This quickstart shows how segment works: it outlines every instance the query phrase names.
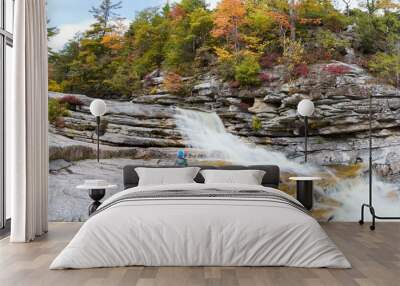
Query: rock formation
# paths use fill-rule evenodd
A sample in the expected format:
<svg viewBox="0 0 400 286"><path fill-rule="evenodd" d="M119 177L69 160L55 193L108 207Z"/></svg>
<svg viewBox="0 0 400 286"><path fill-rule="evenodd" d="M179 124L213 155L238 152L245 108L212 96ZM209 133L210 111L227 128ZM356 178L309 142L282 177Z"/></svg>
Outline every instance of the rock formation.
<svg viewBox="0 0 400 286"><path fill-rule="evenodd" d="M316 107L315 113L310 120L310 159L319 164L348 163L356 162L362 151L367 145L369 90L373 97L373 113L374 146L382 148L389 148L398 144L400 120L400 90L388 85L374 83L374 79L357 65L336 62L328 64L319 64L311 66L309 75L285 84L280 66L268 71L275 80L258 88L232 88L212 73L202 75L196 81L189 96L169 94L163 87L163 77L156 77L152 80L153 88L159 93L151 94L135 95L131 101L122 101L106 100L108 113L103 118L106 122L105 132L101 137L101 144L111 146L104 151L104 157L120 157L133 156L137 147L142 148L156 147L160 148L185 146L181 136L175 129L174 117L175 107L180 107L217 113L222 119L228 131L257 144L265 145L282 150L291 158L301 156L303 122L296 112L297 103L304 98L312 99ZM79 111L70 111L70 116L65 118L65 128L51 127L50 132L70 139L82 146L82 155L75 159L56 152L55 145L69 146L68 142L56 142L64 139L55 139L50 142L51 147L50 152L52 159L63 158L74 160L78 159L93 158L93 154L84 151L86 143L95 143L95 121L88 109L91 99L83 95L76 95L85 104ZM338 75L327 73L324 69L330 65L341 65L348 69L345 73ZM261 128L255 128L252 124L255 117L261 122ZM59 97L63 94L50 93L50 97Z"/></svg>
<svg viewBox="0 0 400 286"><path fill-rule="evenodd" d="M340 62L310 65L308 75L291 81L284 78L283 67L279 66L263 71L270 74L270 80L255 88L236 88L220 79L213 71L189 80L194 83L188 96L173 94L164 87L162 73L156 72L142 94L136 94L128 101L106 100L107 112L103 119L103 134L100 139L103 158L160 159L173 160L176 149L185 146L184 140L175 127L174 114L177 107L217 113L230 133L241 137L247 141L283 152L290 158L298 161L302 161L303 141L303 122L296 112L297 103L304 98L312 99L316 107L315 113L309 121L310 143L310 161L319 165L345 165L359 163L366 159L368 148L368 119L369 93L372 93L373 117L374 168L378 175L384 175L386 180L396 181L400 173L400 165L396 149L400 142L400 90L388 85L378 83L359 65ZM89 110L89 105L92 99L84 95L75 95L83 102L83 106L64 118L64 128L50 126L50 157L53 162L53 176L71 167L68 162L95 158L95 121ZM328 66L340 66L342 73L330 73ZM64 94L49 93L49 97L60 97Z"/></svg>

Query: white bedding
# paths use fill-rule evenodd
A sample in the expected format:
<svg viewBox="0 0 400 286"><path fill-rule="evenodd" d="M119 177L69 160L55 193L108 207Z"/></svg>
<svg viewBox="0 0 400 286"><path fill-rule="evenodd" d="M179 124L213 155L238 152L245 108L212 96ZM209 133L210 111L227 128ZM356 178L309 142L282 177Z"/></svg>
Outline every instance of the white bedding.
<svg viewBox="0 0 400 286"><path fill-rule="evenodd" d="M275 266L350 268L349 262L312 217L290 205L257 199L234 199L228 198L187 198L183 199L165 198L134 201L125 201L115 204L93 216L86 222L68 245L51 264L50 269L108 267L134 265L157 266ZM263 190L282 195L295 201L293 198L276 189L250 185L208 184L186 184L182 185L149 186L132 188L116 194L104 202L100 208L112 201L131 192L174 190L201 190L205 188L211 188L235 190Z"/></svg>

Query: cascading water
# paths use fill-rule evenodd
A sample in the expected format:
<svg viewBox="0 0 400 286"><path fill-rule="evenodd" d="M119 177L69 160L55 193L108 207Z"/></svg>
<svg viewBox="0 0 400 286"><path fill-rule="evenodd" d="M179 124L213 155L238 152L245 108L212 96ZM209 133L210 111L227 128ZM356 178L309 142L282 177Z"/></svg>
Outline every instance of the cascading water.
<svg viewBox="0 0 400 286"><path fill-rule="evenodd" d="M309 164L305 166L287 158L284 154L243 141L242 139L227 132L222 121L216 113L211 113L177 108L175 117L177 128L182 134L187 146L193 148L200 150L204 153L206 160L221 160L235 164L249 165L260 164L274 164L279 166L282 171L299 175L309 175L322 174L326 180L336 182L332 185L319 190L320 194L340 202L340 206L335 208L333 219L343 221L357 221L360 217L360 205L368 198L368 181L366 177L359 176L350 178L338 178L333 170L327 167L320 167ZM380 215L385 216L400 213L400 208L399 199L393 199L393 193L396 197L398 193L398 187L393 184L380 181L377 177L374 177L374 204L379 211ZM366 219L369 219L368 214Z"/></svg>
<svg viewBox="0 0 400 286"><path fill-rule="evenodd" d="M265 149L250 143L245 143L242 139L227 132L222 121L216 113L210 113L181 109L177 108L177 112L175 116L177 128L183 135L188 146L201 150L205 153L208 159L215 160L221 160L244 165L253 165L258 163L269 164L274 164L280 166L283 170L305 174L304 166L298 163L288 159L281 153Z"/></svg>

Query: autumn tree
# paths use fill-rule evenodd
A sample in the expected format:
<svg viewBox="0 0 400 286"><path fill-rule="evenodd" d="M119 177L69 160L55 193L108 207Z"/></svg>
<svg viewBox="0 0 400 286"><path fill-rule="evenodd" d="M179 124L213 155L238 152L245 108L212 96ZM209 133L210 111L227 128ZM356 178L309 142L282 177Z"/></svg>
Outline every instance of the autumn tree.
<svg viewBox="0 0 400 286"><path fill-rule="evenodd" d="M165 59L165 55L164 51L165 45L169 38L171 28L169 16L170 11L170 7L165 7L162 11L156 8L149 8L139 12L130 25L128 30L125 35L125 40L126 44L123 52L126 58L125 62L129 71L137 77L142 78L148 73L155 69L160 68Z"/></svg>
<svg viewBox="0 0 400 286"><path fill-rule="evenodd" d="M90 10L96 21L87 30L80 33L66 44L63 49L49 53L49 82L53 90L74 93L80 93L95 97L125 96L129 97L152 85L148 84L149 74L156 70L162 70L168 74L171 83L182 81L183 76L194 76L200 69L218 71L221 78L230 82L231 86L252 86L270 81L272 77L263 69L272 68L279 63L283 64L288 72L289 79L308 75L308 64L331 60L342 60L347 48L354 48L357 57L377 76L388 78L395 73L398 59L396 52L397 44L400 40L400 22L398 6L391 0L363 0L365 9L353 9L349 11L351 0L341 0L347 5L346 11L341 12L334 7L332 0L221 0L215 10L209 10L204 0L178 0L159 7L145 9L137 13L127 28L117 13L121 6L121 2L117 0L101 0L98 7L94 7ZM342 32L349 24L353 24L354 37L346 37ZM49 27L49 37L56 31ZM392 78L390 83L396 82Z"/></svg>
<svg viewBox="0 0 400 286"><path fill-rule="evenodd" d="M198 8L192 12L189 16L190 20L189 28L190 32L194 39L196 48L197 48L208 42L210 38L210 32L212 29L214 24L213 21L212 16L210 12L203 8Z"/></svg>
<svg viewBox="0 0 400 286"><path fill-rule="evenodd" d="M286 14L282 12L269 11L271 12L267 12L267 16L271 18L276 23L279 28L279 35L283 41L286 39L286 34L289 29L290 31L291 25L289 21L289 16Z"/></svg>
<svg viewBox="0 0 400 286"><path fill-rule="evenodd" d="M296 39L296 24L298 21L299 20L297 11L299 7L302 3L299 1L293 0L289 0L288 3L288 11L289 9L288 15L290 26L289 25L290 31L290 39L291 41L295 41Z"/></svg>
<svg viewBox="0 0 400 286"><path fill-rule="evenodd" d="M304 55L305 53L304 48L301 42L297 41L293 41L290 39L285 43L284 48L283 54L281 60L281 61L285 66L288 72L289 76L292 76L297 66L298 66L305 63L304 59Z"/></svg>
<svg viewBox="0 0 400 286"><path fill-rule="evenodd" d="M246 10L241 0L222 0L217 6L214 17L214 23L215 27L212 31L212 35L217 38L223 38L228 45L229 46L233 45L233 49L236 54L239 52L240 46L239 42L240 38L239 27L245 22L245 18Z"/></svg>
<svg viewBox="0 0 400 286"><path fill-rule="evenodd" d="M206 8L205 2L200 0L185 0L180 3L176 3L171 8L169 15L171 30L169 37L164 48L165 60L164 64L166 68L174 70L176 72L183 74L188 72L192 72L192 64L196 55L197 49L207 44L210 37L210 31L213 27L213 23L211 13Z"/></svg>
<svg viewBox="0 0 400 286"><path fill-rule="evenodd" d="M72 84L71 71L71 65L74 60L77 59L79 52L79 36L76 36L68 42L64 46L60 51L51 53L49 56L49 81L53 86L57 86L58 90L54 89L54 91L60 91L71 92L75 90L75 88Z"/></svg>
<svg viewBox="0 0 400 286"><path fill-rule="evenodd" d="M206 8L206 4L205 0L183 0L179 3L182 8L186 13L190 13L199 8L207 9Z"/></svg>
<svg viewBox="0 0 400 286"><path fill-rule="evenodd" d="M322 21L321 16L321 11L330 7L325 5L324 1L312 0L290 0L287 2L280 3L279 0L277 5L271 7L273 8L266 12L268 16L272 18L279 27L279 32L281 37L281 41L285 40L287 32L288 30L290 32L289 39L294 42L297 38L298 27L315 26L320 25Z"/></svg>
<svg viewBox="0 0 400 286"><path fill-rule="evenodd" d="M87 31L81 34L78 38L67 45L65 49L60 52L60 57L54 61L59 62L72 58L64 68L66 75L61 85L65 91L73 91L82 93L96 97L102 97L114 93L121 96L121 91L115 88L111 75L115 74L122 60L120 51L122 50L123 42L121 32L118 31L117 19L119 16L116 11L122 7L120 2L114 4L111 0L103 0L98 7L93 7L90 11L96 20Z"/></svg>
<svg viewBox="0 0 400 286"><path fill-rule="evenodd" d="M255 53L261 54L264 53L267 47L271 47L271 43L277 40L280 37L274 32L275 20L269 13L271 9L260 0L260 3L251 1L250 3L246 2L246 10L247 10L245 23L241 27L242 36L241 34L242 45L247 49Z"/></svg>

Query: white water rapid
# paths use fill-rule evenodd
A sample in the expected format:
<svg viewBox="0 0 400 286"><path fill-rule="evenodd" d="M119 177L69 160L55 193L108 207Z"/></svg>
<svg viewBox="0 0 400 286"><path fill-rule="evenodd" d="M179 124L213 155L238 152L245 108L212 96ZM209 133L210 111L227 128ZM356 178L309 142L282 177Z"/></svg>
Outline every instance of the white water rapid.
<svg viewBox="0 0 400 286"><path fill-rule="evenodd" d="M367 176L363 177L359 176L355 178L337 178L334 172L328 168L324 167L309 165L306 166L289 159L282 153L270 150L264 147L257 146L227 132L222 121L217 114L177 108L175 118L178 131L181 133L188 147L200 150L205 154L205 160L220 160L236 164L248 165L261 164L274 164L279 166L282 171L303 175L325 174L327 178L333 179L337 183L332 187L328 187L323 190L319 190L320 194L333 199L341 203L341 206L336 208L333 219L339 221L358 221L360 217L360 208L362 203L368 201L368 183ZM383 182L374 176L374 205L379 216L387 216L400 215L400 202L398 188L395 184ZM370 215L366 211L366 220L370 220Z"/></svg>
<svg viewBox="0 0 400 286"><path fill-rule="evenodd" d="M189 147L201 150L206 154L208 160L221 160L238 164L247 165L252 165L260 163L265 164L278 165L283 170L305 174L304 166L287 158L284 154L257 146L254 144L244 142L242 139L227 132L221 120L217 114L176 108L177 112L175 116L177 128L181 133L186 141L186 143Z"/></svg>

